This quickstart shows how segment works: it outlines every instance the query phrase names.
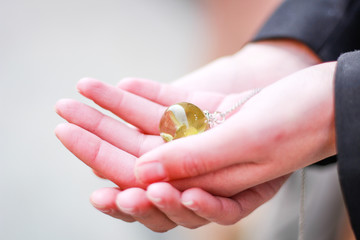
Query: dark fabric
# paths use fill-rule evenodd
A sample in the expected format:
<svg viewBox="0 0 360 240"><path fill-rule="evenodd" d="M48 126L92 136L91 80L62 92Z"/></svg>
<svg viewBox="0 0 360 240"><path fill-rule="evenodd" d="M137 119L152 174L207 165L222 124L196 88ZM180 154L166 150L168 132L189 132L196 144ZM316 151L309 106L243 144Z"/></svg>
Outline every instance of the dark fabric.
<svg viewBox="0 0 360 240"><path fill-rule="evenodd" d="M314 163L316 164L311 165L311 167L320 166L324 166L338 162L337 161L337 156L335 155L330 157L329 157L321 161Z"/></svg>
<svg viewBox="0 0 360 240"><path fill-rule="evenodd" d="M341 53L352 51L356 49L360 49L360 0L287 0L276 11L265 24L254 39L254 41L266 39L285 38L298 40L308 45L323 61L333 61L337 59Z"/></svg>
<svg viewBox="0 0 360 240"><path fill-rule="evenodd" d="M349 213L352 226L357 239L360 239L360 51L343 54L338 60L335 79L335 118L338 154L338 168L340 181L346 205Z"/></svg>

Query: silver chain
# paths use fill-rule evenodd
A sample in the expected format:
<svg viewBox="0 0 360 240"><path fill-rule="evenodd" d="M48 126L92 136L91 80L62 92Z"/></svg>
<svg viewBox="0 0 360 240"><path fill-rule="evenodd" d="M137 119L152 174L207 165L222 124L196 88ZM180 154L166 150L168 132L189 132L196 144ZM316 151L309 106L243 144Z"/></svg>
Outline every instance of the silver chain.
<svg viewBox="0 0 360 240"><path fill-rule="evenodd" d="M300 200L299 217L298 236L298 240L304 240L304 229L305 211L305 191L306 179L306 175L305 168L304 168L300 170L301 178L301 187Z"/></svg>
<svg viewBox="0 0 360 240"><path fill-rule="evenodd" d="M245 97L241 99L231 107L231 108L224 112L215 111L214 113L209 113L209 111L205 110L204 109L204 113L208 120L210 125L210 127L212 127L222 123L225 121L227 115L234 111L246 102L251 98L261 91L261 89L260 88L256 88L249 91L251 92Z"/></svg>

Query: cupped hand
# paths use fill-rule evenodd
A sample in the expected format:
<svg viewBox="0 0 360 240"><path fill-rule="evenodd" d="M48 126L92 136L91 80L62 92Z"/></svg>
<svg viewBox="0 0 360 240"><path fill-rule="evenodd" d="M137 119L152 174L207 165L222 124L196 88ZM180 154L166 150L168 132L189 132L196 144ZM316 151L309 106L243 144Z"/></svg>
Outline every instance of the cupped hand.
<svg viewBox="0 0 360 240"><path fill-rule="evenodd" d="M217 127L198 135L180 139L161 146L141 156L136 165L136 174L140 182L148 183L160 181L170 181L174 184L180 182L190 186L201 184L201 188L213 193L228 196L234 193L284 175L332 155L336 154L335 140L333 94L333 77L336 63L326 63L306 69L283 79L264 89L250 100L234 115ZM208 186L202 186L204 178L208 180Z"/></svg>
<svg viewBox="0 0 360 240"><path fill-rule="evenodd" d="M159 121L167 106L182 101L192 102L201 108L211 111L224 111L232 107L234 103L249 93L226 95L210 92L180 90L176 87L147 80L138 80L136 86L132 88L132 92L123 90L93 79L83 79L78 84L78 88L81 94L92 100L103 108L110 111L132 125L132 126L104 114L78 101L68 99L60 100L56 105L56 112L70 123L58 125L55 131L57 136L64 145L82 161L96 171L99 175L112 181L122 189L133 187L145 188L147 184L137 181L134 174L134 168L136 160L145 153L158 147L165 143L159 135ZM231 196L238 192L231 192L227 193L225 188L221 187L223 183L221 179L228 174L224 172L218 175L211 188L207 185L209 176L183 181L177 181L172 184L180 190L184 190L190 187L205 187L204 191L214 189L216 194ZM198 184L192 185L195 181Z"/></svg>
<svg viewBox="0 0 360 240"><path fill-rule="evenodd" d="M139 108L133 108L134 103L143 104L147 110L153 109L161 113L165 107L148 99L133 94L92 79L84 79L78 83L79 91L103 107L139 127L135 128L113 118L109 117L86 105L73 100L60 100L56 106L57 112L70 123L57 126L56 134L68 149L97 172L100 176L111 180L123 189L101 189L93 194L91 200L94 206L101 211L114 217L127 221L138 221L154 231L166 231L178 225L193 228L207 224L210 220L223 224L232 224L248 214L275 194L287 177L283 177L248 189L229 198L213 196L201 189L192 188L182 193L177 189L166 183L150 185L146 192L144 189L146 185L136 181L134 174L134 165L138 156L163 144L163 140L157 135L143 134L139 128L159 134L157 124L159 117L142 117L146 113ZM227 96L206 92L189 93L185 91L180 91L173 87L146 80L138 80L136 86L142 85L133 89L133 93L147 89L147 98L156 98L166 102L191 99L211 110L227 108L228 101L232 102L245 94ZM172 184L182 190L191 184L179 181ZM202 181L200 177L198 186L207 184L207 177ZM161 96L161 92L171 94L173 90L173 94ZM150 124L156 125L155 129L148 126ZM137 119L147 119L137 123ZM209 98L215 101L204 101ZM214 186L220 186L215 181ZM130 115L129 111L134 111Z"/></svg>
<svg viewBox="0 0 360 240"><path fill-rule="evenodd" d="M140 129L131 128L83 104L69 100L63 100L57 103L57 112L74 125L64 125L58 126L56 132L62 142L77 156L89 165L94 165L98 176L111 179L123 187L134 186L135 179L129 170L133 167L135 158L147 151L162 144L162 140L151 135L157 133L157 126L149 124L143 124L146 129ZM265 86L293 72L321 61L303 44L292 40L271 40L248 44L236 55L219 59L195 72L188 75L171 84L182 91L175 90L174 99L171 99L171 90L166 98L165 105L169 105L176 101L187 101L196 102L191 96L198 95L197 90L208 90L223 93L239 92L256 87ZM142 89L142 80L129 79L119 83L119 88L130 91L135 88ZM109 109L113 103L106 93L102 93L103 99L96 99L100 104L106 104L105 109ZM210 111L222 96L216 96L209 99L207 105L199 104ZM109 157L108 166L97 164L92 161L101 157L102 153ZM138 106L134 97L135 102L131 102L132 106L128 106L128 109L137 109L145 107L147 113L154 114L153 109L142 106ZM211 97L216 94L203 93L197 98L204 98ZM144 111L143 118L135 121L150 122ZM111 172L102 176L101 171ZM116 109L115 114L124 110ZM135 186L145 186L137 182ZM118 157L126 161L117 161ZM161 91L167 91L164 86ZM100 152L100 156L94 156ZM127 114L132 115L130 110ZM114 100L119 99L114 96ZM151 133L145 135L141 133ZM101 151L96 151L101 147ZM92 143L93 147L89 147Z"/></svg>
<svg viewBox="0 0 360 240"><path fill-rule="evenodd" d="M73 124L62 125L57 128L56 133L65 146L83 161L102 175L122 188L135 187L144 187L149 183L157 181L169 181L181 191L193 187L199 187L215 195L231 196L243 190L284 175L335 153L334 140L332 89L332 79L335 63L329 63L313 67L290 76L266 88L243 105L242 109L220 125L204 133L164 144L159 135L158 123L167 105L182 101L188 101L210 111L226 111L246 94L225 95L209 92L190 92L147 80L140 80L142 87L133 88L131 93L105 84L96 80L86 79L79 82L78 87L81 93L102 107L111 111L137 128L133 128L102 114L86 105L70 100L60 101L57 105L58 113ZM139 157L137 174L140 181L136 181L133 172L135 161Z"/></svg>
<svg viewBox="0 0 360 240"><path fill-rule="evenodd" d="M58 126L56 133L65 145L77 156L90 166L94 166L98 177L109 178L123 188L136 186L143 188L147 185L137 181L132 173L136 157L151 149L162 144L162 140L155 136L143 135L144 131L130 127L104 115L99 112L80 103L69 100L62 100L57 105L57 112L72 124ZM317 63L321 61L306 47L297 41L286 40L274 40L249 44L234 56L219 59L203 68L176 81L172 85L187 90L207 90L225 93L238 92L261 86L265 86L293 72ZM115 201L120 189L100 189L93 197L91 202L96 203L94 196L102 196L100 203L105 201L105 205L94 205L111 215L127 221L135 221L134 217L127 215L116 207ZM145 198L136 205L146 213L146 209L150 211L160 211ZM130 91L139 84L143 84L135 79L120 82L119 87ZM207 218L220 210L208 208L208 213L203 215L204 219L221 223L222 219L218 220L214 217ZM190 180L187 185L181 181L177 181L178 187L184 189L192 185ZM130 190L130 194L144 192L142 189ZM202 225L195 219L188 226ZM105 166L101 160L105 157L109 158ZM128 194L126 190L122 190L121 194ZM272 186L271 181L269 185L265 182L264 186ZM212 197L204 192L203 196ZM200 183L196 178L191 180ZM253 188L264 188L260 185ZM159 214L161 220L164 215ZM126 145L126 150L121 149ZM253 192L250 188L246 191ZM134 201L134 206L139 202ZM243 195L250 196L244 192ZM225 196L231 194L227 192ZM227 216L232 216L229 212Z"/></svg>

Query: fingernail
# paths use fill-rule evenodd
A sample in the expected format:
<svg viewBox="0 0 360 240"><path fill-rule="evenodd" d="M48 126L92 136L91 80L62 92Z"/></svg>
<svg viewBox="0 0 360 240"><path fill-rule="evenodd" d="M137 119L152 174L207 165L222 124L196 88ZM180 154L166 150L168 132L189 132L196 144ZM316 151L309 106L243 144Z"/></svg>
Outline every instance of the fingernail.
<svg viewBox="0 0 360 240"><path fill-rule="evenodd" d="M195 202L191 200L189 201L183 201L182 204L186 207L194 211L197 211L198 210L198 206L194 203Z"/></svg>
<svg viewBox="0 0 360 240"><path fill-rule="evenodd" d="M136 209L132 201L125 196L120 194L117 195L116 203L117 207L123 212L131 215L135 213Z"/></svg>
<svg viewBox="0 0 360 240"><path fill-rule="evenodd" d="M160 203L162 200L162 199L158 197L154 197L148 194L148 198L154 202L156 203Z"/></svg>
<svg viewBox="0 0 360 240"><path fill-rule="evenodd" d="M142 163L136 167L136 175L141 182L146 183L150 183L159 181L163 181L167 180L167 176L165 170L163 166L160 162L154 161L152 162L148 162Z"/></svg>
<svg viewBox="0 0 360 240"><path fill-rule="evenodd" d="M127 214L134 214L135 212L135 208L132 208L119 206L120 210Z"/></svg>
<svg viewBox="0 0 360 240"><path fill-rule="evenodd" d="M149 200L158 206L158 207L163 208L164 206L162 202L162 198L156 197L155 197L148 195L147 198L148 196Z"/></svg>

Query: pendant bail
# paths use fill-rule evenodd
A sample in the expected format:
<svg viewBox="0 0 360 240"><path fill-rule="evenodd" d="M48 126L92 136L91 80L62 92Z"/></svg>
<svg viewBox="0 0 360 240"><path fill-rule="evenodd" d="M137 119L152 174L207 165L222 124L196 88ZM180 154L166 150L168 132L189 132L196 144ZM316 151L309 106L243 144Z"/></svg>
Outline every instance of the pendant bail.
<svg viewBox="0 0 360 240"><path fill-rule="evenodd" d="M215 113L210 113L209 111L205 110L203 111L205 115L208 120L210 127L211 128L222 123L226 120L226 114L218 111L213 112Z"/></svg>

